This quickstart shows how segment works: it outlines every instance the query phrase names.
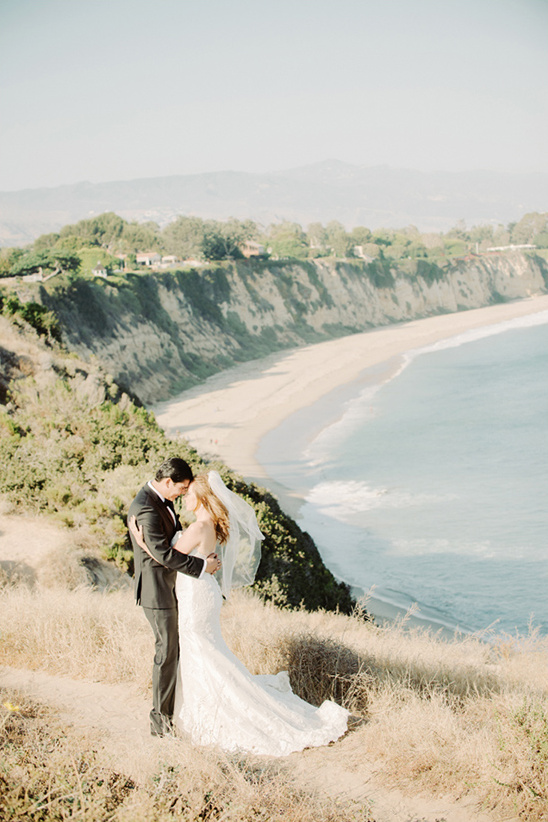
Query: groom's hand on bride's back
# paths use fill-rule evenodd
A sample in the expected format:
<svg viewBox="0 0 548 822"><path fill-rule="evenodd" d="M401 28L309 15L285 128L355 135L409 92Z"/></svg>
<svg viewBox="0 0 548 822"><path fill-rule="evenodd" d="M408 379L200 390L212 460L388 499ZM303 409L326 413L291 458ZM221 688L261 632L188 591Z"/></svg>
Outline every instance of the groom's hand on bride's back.
<svg viewBox="0 0 548 822"><path fill-rule="evenodd" d="M208 573L213 574L221 568L221 562L216 553L210 553L206 558L206 564L205 571Z"/></svg>

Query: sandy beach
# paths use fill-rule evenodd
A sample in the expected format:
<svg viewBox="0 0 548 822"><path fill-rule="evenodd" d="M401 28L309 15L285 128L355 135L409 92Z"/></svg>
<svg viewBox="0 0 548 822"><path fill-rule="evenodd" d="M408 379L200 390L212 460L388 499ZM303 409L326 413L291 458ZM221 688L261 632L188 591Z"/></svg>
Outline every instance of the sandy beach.
<svg viewBox="0 0 548 822"><path fill-rule="evenodd" d="M222 372L171 400L155 406L153 410L159 423L170 436L179 435L188 440L200 453L217 456L249 481L256 481L276 493L285 509L294 515L299 502L289 489L281 488L269 478L267 469L258 462L256 454L261 439L293 413L313 404L332 391L355 381L368 369L377 366L376 379L384 382L397 368L404 353L477 328L548 310L548 294L529 299L387 326L367 332L271 355Z"/></svg>
<svg viewBox="0 0 548 822"><path fill-rule="evenodd" d="M257 453L261 440L295 412L311 406L332 392L363 380L365 371L374 368L374 382L383 382L398 370L405 353L472 330L548 310L548 294L524 300L388 326L339 339L271 355L215 375L202 384L152 409L159 423L169 435L186 438L201 454L218 457L249 480L269 488L278 498L284 510L297 520L302 500L297 490L283 486L268 475L268 467L258 462ZM365 607L380 621L405 617L405 612L371 595ZM440 629L439 625L415 613L408 623ZM452 632L441 629L444 634L452 636Z"/></svg>

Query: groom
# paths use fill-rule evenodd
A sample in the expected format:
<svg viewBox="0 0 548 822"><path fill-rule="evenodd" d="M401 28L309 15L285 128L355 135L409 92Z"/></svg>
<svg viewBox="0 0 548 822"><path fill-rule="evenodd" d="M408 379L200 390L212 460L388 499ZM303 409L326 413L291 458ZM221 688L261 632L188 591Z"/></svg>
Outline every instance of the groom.
<svg viewBox="0 0 548 822"><path fill-rule="evenodd" d="M155 641L155 652L152 681L153 687L153 707L150 715L152 735L162 736L171 730L174 705L179 649L177 602L175 592L177 571L199 579L204 573L215 573L221 565L216 554L210 554L206 559L182 554L171 547L171 539L182 527L173 504L176 498L186 493L193 478L191 467L181 458L171 458L162 463L153 479L143 486L131 504L127 518L135 517L138 526L142 526L145 543L152 557L140 548L130 530L130 536L135 558L135 590L136 602L142 606L154 633Z"/></svg>

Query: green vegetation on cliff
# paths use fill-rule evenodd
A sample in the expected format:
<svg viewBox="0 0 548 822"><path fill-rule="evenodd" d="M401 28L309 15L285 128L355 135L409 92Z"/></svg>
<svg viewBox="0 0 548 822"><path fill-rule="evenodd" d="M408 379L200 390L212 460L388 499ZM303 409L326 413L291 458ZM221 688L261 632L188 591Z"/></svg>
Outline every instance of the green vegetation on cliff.
<svg viewBox="0 0 548 822"><path fill-rule="evenodd" d="M52 340L61 341L61 333L58 321L54 314L48 310L43 304L32 301L21 302L16 295L7 296L0 292L0 313L4 316L10 318L15 325L19 325L22 321L23 327L26 325L31 326L39 335L44 337L50 341Z"/></svg>
<svg viewBox="0 0 548 822"><path fill-rule="evenodd" d="M286 349L351 334L390 323L473 308L545 292L548 286L548 265L540 255L511 252L505 255L476 257L443 265L427 259L376 260L243 260L212 263L207 266L117 273L105 279L63 273L45 282L12 282L6 285L21 303L39 303L54 317L66 347L87 361L93 356L124 390L146 405L162 401L228 367Z"/></svg>
<svg viewBox="0 0 548 822"><path fill-rule="evenodd" d="M412 225L397 230L380 228L373 231L360 225L348 232L340 222L332 220L326 226L313 222L305 229L297 223L285 221L263 227L249 220L230 219L224 222L181 215L162 229L156 223L129 223L113 212L107 212L62 228L59 232L42 235L26 248L5 248L0 250L0 277L21 276L37 273L46 275L61 271L89 275L99 261L110 274L120 269L126 272L143 266L158 265L162 256L166 258L165 266L172 265L175 260L212 261L241 259L250 254L261 258L305 260L327 258L345 259L360 258L372 261L427 260L442 264L460 257L493 251L503 247L531 245L539 249L548 249L548 213L529 212L519 222L506 225L480 225L468 229L462 220L446 233L422 233ZM157 262L137 260L138 253L157 254Z"/></svg>
<svg viewBox="0 0 548 822"><path fill-rule="evenodd" d="M337 582L323 564L312 539L281 511L275 498L263 488L248 484L219 462L208 464L185 443L168 440L149 412L139 407L96 367L85 364L56 345L46 345L29 328L15 327L1 317L0 374L4 388L0 416L0 491L20 512L47 513L74 530L75 544L101 548L105 556L115 561L122 569L132 570L132 555L127 537L125 519L132 497L167 456L178 455L188 460L197 474L215 466L230 487L253 503L265 540L255 589L268 599L287 606L349 610L354 606L347 586Z"/></svg>

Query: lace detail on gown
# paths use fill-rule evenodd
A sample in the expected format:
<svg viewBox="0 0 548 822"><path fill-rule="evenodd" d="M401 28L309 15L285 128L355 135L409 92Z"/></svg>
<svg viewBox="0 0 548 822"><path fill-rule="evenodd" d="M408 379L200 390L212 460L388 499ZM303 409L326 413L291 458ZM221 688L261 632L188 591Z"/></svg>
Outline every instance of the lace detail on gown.
<svg viewBox="0 0 548 822"><path fill-rule="evenodd" d="M179 614L180 659L176 695L174 722L179 729L190 735L192 742L198 745L214 744L227 751L244 751L262 755L281 756L310 747L325 745L338 738L347 731L348 712L334 702L326 701L318 708L305 702L292 692L286 671L273 675L252 675L230 650L223 639L220 626L220 613L222 597L218 583L212 575L206 574L200 581L178 572L176 586Z"/></svg>

